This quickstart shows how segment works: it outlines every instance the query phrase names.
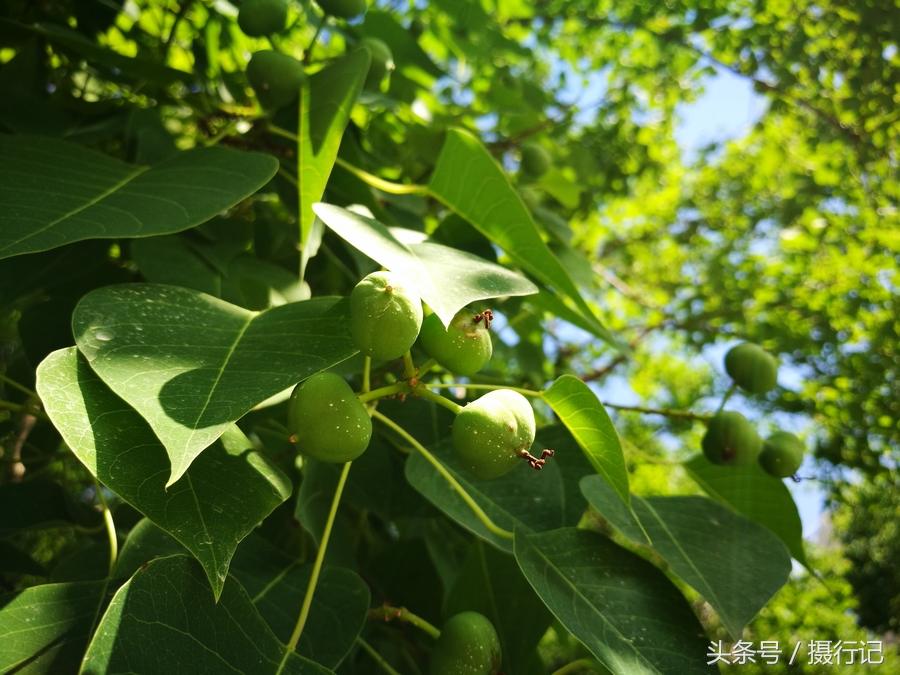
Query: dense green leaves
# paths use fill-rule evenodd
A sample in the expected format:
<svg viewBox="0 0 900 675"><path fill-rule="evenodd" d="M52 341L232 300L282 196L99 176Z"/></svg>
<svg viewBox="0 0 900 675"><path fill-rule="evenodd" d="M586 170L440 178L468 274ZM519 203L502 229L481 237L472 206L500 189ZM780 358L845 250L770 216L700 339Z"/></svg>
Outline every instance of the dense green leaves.
<svg viewBox="0 0 900 675"><path fill-rule="evenodd" d="M132 577L116 594L103 618L87 653L82 673L140 672L149 675L181 671L188 667L199 672L249 672L268 674L324 675L330 671L292 652L279 642L256 611L246 592L234 578L230 579L217 602L206 583L200 566L188 556L172 556L151 562Z"/></svg>
<svg viewBox="0 0 900 675"><path fill-rule="evenodd" d="M253 193L274 175L278 164L273 158L260 154L242 153L219 147L197 149L183 153L154 167L128 165L70 143L36 136L4 136L0 137L0 208L4 214L0 242L0 258L51 249L65 244L91 238L140 237L177 232L202 223Z"/></svg>
<svg viewBox="0 0 900 675"><path fill-rule="evenodd" d="M585 383L573 376L565 375L555 381L551 387L542 393L542 398L547 402L576 440L598 473L602 475L626 504L630 503L627 472L621 446L618 435L601 403Z"/></svg>
<svg viewBox="0 0 900 675"><path fill-rule="evenodd" d="M701 593L717 612L734 639L740 639L744 628L786 581L791 570L790 556L782 542L764 527L707 498L691 496L633 498L633 514L624 508L618 497L600 476L590 476L581 480L581 489L593 507L617 529L635 544L647 544L644 532L650 537L650 546L669 564L672 571Z"/></svg>
<svg viewBox="0 0 900 675"><path fill-rule="evenodd" d="M523 531L516 531L515 556L525 576L549 609L614 675L681 675L716 672L718 667L706 665L706 649L708 645L701 627L687 602L673 584L655 567L596 533L573 529L563 529L541 534L526 535Z"/></svg>
<svg viewBox="0 0 900 675"><path fill-rule="evenodd" d="M505 268L460 250L430 242L406 243L399 241L389 229L375 220L341 208L325 204L315 206L316 212L323 221L349 243L386 268L405 279L446 325L460 308L477 300L507 296L529 295L537 292L537 288L525 278Z"/></svg>
<svg viewBox="0 0 900 675"><path fill-rule="evenodd" d="M291 485L283 473L255 449L236 427L229 428L216 443L200 456L175 483L167 483L170 468L165 449L139 414L110 390L75 349L71 348L54 353L41 364L38 376L38 387L48 413L73 452L98 479L184 545L200 561L217 597L222 591L231 558L238 544L261 520L290 495Z"/></svg>
<svg viewBox="0 0 900 675"><path fill-rule="evenodd" d="M796 505L783 481L769 476L757 465L745 467L724 467L711 464L703 457L699 455L684 464L689 474L710 496L741 514L763 525L778 536L798 562L807 565L802 538L802 525Z"/></svg>
<svg viewBox="0 0 900 675"><path fill-rule="evenodd" d="M349 334L347 304L334 298L322 298L277 307L262 313L251 312L197 292L173 286L135 284L97 290L80 301L73 318L73 330L80 350L107 385L145 418L167 449L172 468L168 486L180 478L198 454L255 405L311 375L348 358L357 351Z"/></svg>

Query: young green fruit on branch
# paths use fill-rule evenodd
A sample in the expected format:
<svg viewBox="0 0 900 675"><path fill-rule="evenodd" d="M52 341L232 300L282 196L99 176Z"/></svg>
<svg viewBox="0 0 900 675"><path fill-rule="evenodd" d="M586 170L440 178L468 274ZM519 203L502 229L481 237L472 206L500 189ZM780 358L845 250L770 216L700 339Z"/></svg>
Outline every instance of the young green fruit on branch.
<svg viewBox="0 0 900 675"><path fill-rule="evenodd" d="M794 475L801 466L805 448L803 443L796 435L783 431L777 431L767 438L758 459L760 464L765 471L776 478L786 478Z"/></svg>
<svg viewBox="0 0 900 675"><path fill-rule="evenodd" d="M247 77L256 94L261 105L267 109L272 109L282 107L292 102L299 96L299 92L305 78L305 74L301 63L292 57L288 55L268 50L254 52L247 66Z"/></svg>
<svg viewBox="0 0 900 675"><path fill-rule="evenodd" d="M342 463L354 460L366 450L372 436L372 422L366 410L344 379L332 373L319 373L298 384L291 395L288 414L288 425L292 441L303 454L325 462Z"/></svg>
<svg viewBox="0 0 900 675"><path fill-rule="evenodd" d="M742 343L729 350L725 357L725 370L738 386L751 393L758 394L766 393L776 386L778 363L774 357L757 345L752 343Z"/></svg>
<svg viewBox="0 0 900 675"><path fill-rule="evenodd" d="M524 145L521 152L521 166L524 172L530 176L536 178L543 176L552 166L552 159L550 153L542 146L537 143L533 142Z"/></svg>
<svg viewBox="0 0 900 675"><path fill-rule="evenodd" d="M489 310L478 313L463 307L451 320L449 327L445 328L437 314L432 314L424 319L420 336L421 344L426 353L444 367L457 375L468 376L480 371L490 360L492 353L492 345L489 328L492 315Z"/></svg>
<svg viewBox="0 0 900 675"><path fill-rule="evenodd" d="M477 612L468 611L454 615L444 624L432 655L430 664L429 675L495 675L499 670L501 663L501 649L498 636L495 629L488 618Z"/></svg>
<svg viewBox="0 0 900 675"><path fill-rule="evenodd" d="M238 25L245 34L251 37L262 37L281 32L285 28L288 12L288 7L284 0L245 0L241 6L238 16Z"/></svg>
<svg viewBox="0 0 900 675"><path fill-rule="evenodd" d="M756 460L762 447L762 440L753 427L741 413L730 411L718 412L710 421L707 430L702 440L702 448L705 456L712 464L736 466L747 466L753 464Z"/></svg>
<svg viewBox="0 0 900 675"><path fill-rule="evenodd" d="M316 0L316 2L325 14L345 19L353 18L365 12L367 8L367 4L366 0Z"/></svg>
<svg viewBox="0 0 900 675"><path fill-rule="evenodd" d="M523 458L523 452L529 451L534 441L536 431L534 413L530 404L524 396L511 390L502 389L492 391L462 408L454 420L451 434L456 456L464 470L479 479L491 479L500 477L514 468Z"/></svg>
<svg viewBox="0 0 900 675"><path fill-rule="evenodd" d="M395 275L389 272L374 272L359 282L350 294L350 306L351 332L357 346L363 354L379 360L391 360L403 356L415 342L423 322L423 314L421 301L417 293L406 285Z"/></svg>

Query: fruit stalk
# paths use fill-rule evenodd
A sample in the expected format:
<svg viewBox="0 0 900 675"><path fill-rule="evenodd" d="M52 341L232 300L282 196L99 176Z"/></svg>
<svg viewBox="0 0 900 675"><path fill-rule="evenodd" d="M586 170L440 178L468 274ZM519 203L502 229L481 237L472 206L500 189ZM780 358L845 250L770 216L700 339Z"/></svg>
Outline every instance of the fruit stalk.
<svg viewBox="0 0 900 675"><path fill-rule="evenodd" d="M388 605L383 605L380 607L371 609L368 614L368 618L372 620L378 620L389 621L396 619L409 623L419 628L430 635L435 641L440 635L440 630L422 618L414 614L404 607L399 608Z"/></svg>
<svg viewBox="0 0 900 675"><path fill-rule="evenodd" d="M458 414L463 407L439 394L428 390L420 385L412 391L413 394L422 398L423 399L432 401L446 408L455 414Z"/></svg>

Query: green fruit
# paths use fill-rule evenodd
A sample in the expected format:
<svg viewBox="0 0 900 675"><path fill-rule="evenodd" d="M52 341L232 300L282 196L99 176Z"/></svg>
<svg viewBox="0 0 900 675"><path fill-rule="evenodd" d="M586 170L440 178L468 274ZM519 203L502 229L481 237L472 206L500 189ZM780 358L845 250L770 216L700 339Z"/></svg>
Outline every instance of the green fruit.
<svg viewBox="0 0 900 675"><path fill-rule="evenodd" d="M325 14L340 18L347 19L357 16L365 12L367 8L367 4L366 0L316 0L316 2Z"/></svg>
<svg viewBox="0 0 900 675"><path fill-rule="evenodd" d="M288 414L288 426L292 440L303 454L325 462L342 463L354 460L366 450L372 435L372 422L366 410L343 378L332 373L319 373L298 384L291 395Z"/></svg>
<svg viewBox="0 0 900 675"><path fill-rule="evenodd" d="M382 81L389 71L394 69L394 65L390 48L381 40L374 38L365 38L361 43L369 48L372 56L369 70L365 82L365 88L378 90Z"/></svg>
<svg viewBox="0 0 900 675"><path fill-rule="evenodd" d="M409 28L409 31L413 37L417 39L425 32L426 26L423 20L419 18L416 18L411 21Z"/></svg>
<svg viewBox="0 0 900 675"><path fill-rule="evenodd" d="M764 443L762 451L758 459L760 464L765 471L776 478L786 478L794 475L801 466L805 448L803 443L796 435L782 431L777 431L768 437Z"/></svg>
<svg viewBox="0 0 900 675"><path fill-rule="evenodd" d="M737 412L727 411L718 413L710 420L707 431L702 440L702 449L707 459L714 464L736 466L747 466L756 461L762 447L762 440L753 427L744 416Z"/></svg>
<svg viewBox="0 0 900 675"><path fill-rule="evenodd" d="M752 343L742 343L729 350L725 357L725 369L737 385L749 392L756 394L764 394L776 386L778 363L773 356L757 345Z"/></svg>
<svg viewBox="0 0 900 675"><path fill-rule="evenodd" d="M536 143L528 143L523 146L521 153L521 166L525 173L536 178L541 176L549 170L552 164L552 159L549 152L542 146Z"/></svg>
<svg viewBox="0 0 900 675"><path fill-rule="evenodd" d="M426 353L447 369L458 375L469 376L481 370L490 360L492 353L492 344L490 334L484 320L475 323L476 313L463 307L453 318L447 329L436 314L432 314L425 318L420 335L421 344Z"/></svg>
<svg viewBox="0 0 900 675"><path fill-rule="evenodd" d="M501 476L513 469L522 459L522 451L529 451L535 439L535 420L532 407L524 396L512 390L503 389L492 391L462 408L454 420L451 435L457 459L465 470L477 478L490 479Z"/></svg>
<svg viewBox="0 0 900 675"><path fill-rule="evenodd" d="M432 654L429 675L493 675L498 672L501 664L501 649L497 633L489 619L480 613L467 611L455 615L445 622Z"/></svg>
<svg viewBox="0 0 900 675"><path fill-rule="evenodd" d="M265 50L254 53L247 67L247 77L256 94L261 105L265 108L270 109L282 107L294 101L298 96L305 77L302 65L299 61L288 55L272 51Z"/></svg>
<svg viewBox="0 0 900 675"><path fill-rule="evenodd" d="M245 34L252 37L262 37L281 32L285 28L288 12L288 8L284 0L245 0L240 9L238 16L238 25Z"/></svg>
<svg viewBox="0 0 900 675"><path fill-rule="evenodd" d="M420 298L415 291L407 287L391 272L375 272L364 278L351 292L350 301L351 332L358 348L366 355L378 360L391 360L403 356L414 344L423 322L423 312Z"/></svg>

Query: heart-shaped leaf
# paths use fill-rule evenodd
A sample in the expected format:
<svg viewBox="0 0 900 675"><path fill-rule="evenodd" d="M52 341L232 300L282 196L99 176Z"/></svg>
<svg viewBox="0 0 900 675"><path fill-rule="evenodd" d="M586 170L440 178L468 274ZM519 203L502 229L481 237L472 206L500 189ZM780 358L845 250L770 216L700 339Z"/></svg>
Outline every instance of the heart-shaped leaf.
<svg viewBox="0 0 900 675"><path fill-rule="evenodd" d="M646 541L642 530L634 517L638 518L652 541L652 548L669 563L671 570L698 591L718 613L725 626L735 639L740 639L744 628L767 602L785 583L791 570L790 556L784 544L766 528L708 498L695 496L633 497L634 514L624 507L617 495L600 476L588 476L581 481L581 490L594 508L632 542L644 545Z"/></svg>
<svg viewBox="0 0 900 675"><path fill-rule="evenodd" d="M168 451L172 469L167 486L180 479L197 455L254 406L303 379L343 361L357 351L349 330L348 303L337 298L321 298L285 305L258 314L198 292L174 286L133 284L97 289L82 298L73 315L73 330L79 348L102 380L146 419Z"/></svg>
<svg viewBox="0 0 900 675"><path fill-rule="evenodd" d="M238 543L267 515L290 495L293 486L282 472L256 451L239 430L234 426L206 452L201 454L177 483L168 486L169 463L166 452L144 419L114 393L95 373L74 347L52 353L38 368L37 387L48 414L72 451L99 480L185 546L202 564L216 595L221 593L231 558Z"/></svg>
<svg viewBox="0 0 900 675"><path fill-rule="evenodd" d="M187 663L192 671L202 673L238 672L265 675L327 675L330 671L295 653L279 642L255 609L250 598L236 579L230 578L217 602L204 580L201 567L189 556L177 555L152 561L138 571L115 595L100 624L88 650L81 673L141 673L145 675L167 675L185 670Z"/></svg>
<svg viewBox="0 0 900 675"><path fill-rule="evenodd" d="M620 547L602 535L588 531L569 528L550 532L528 535L521 531L516 531L515 556L524 575L547 606L567 629L577 638L615 675L686 675L718 673L717 666L706 664L708 643L702 627L684 597L659 569L636 555Z"/></svg>
<svg viewBox="0 0 900 675"><path fill-rule="evenodd" d="M25 673L78 672L101 606L107 599L107 581L102 581L48 584L31 587L18 592L0 596L0 636L4 636L0 657L0 670L4 673Z"/></svg>
<svg viewBox="0 0 900 675"><path fill-rule="evenodd" d="M598 473L606 479L626 505L630 505L628 476L623 453L617 433L608 415L597 397L585 383L572 375L564 375L556 380L549 389L543 392L542 397L550 406L574 437Z"/></svg>
<svg viewBox="0 0 900 675"><path fill-rule="evenodd" d="M795 559L806 567L811 569L805 555L802 536L802 524L796 504L783 481L769 475L756 463L746 467L718 466L711 463L702 455L698 455L683 464L688 473L710 496L741 514L763 525L779 537Z"/></svg>
<svg viewBox="0 0 900 675"><path fill-rule="evenodd" d="M496 297L527 295L537 293L537 287L525 278L507 269L471 254L438 244L428 242L405 244L397 240L387 227L377 221L333 205L317 204L314 208L317 215L332 229L349 243L386 268L401 277L418 292L421 297L447 326L459 309L473 301Z"/></svg>
<svg viewBox="0 0 900 675"><path fill-rule="evenodd" d="M127 164L72 143L40 136L10 135L0 135L0 212L3 216L0 232L0 258L40 251L91 238L143 237L178 232L202 223L250 195L271 179L278 167L277 160L268 155L215 147L190 150L152 167Z"/></svg>

